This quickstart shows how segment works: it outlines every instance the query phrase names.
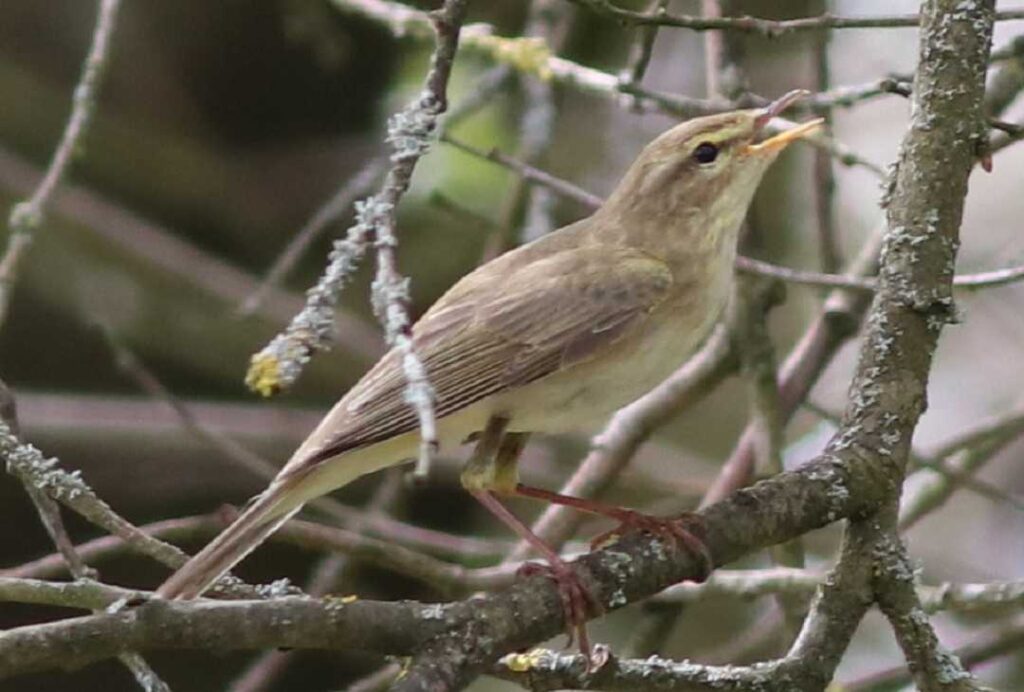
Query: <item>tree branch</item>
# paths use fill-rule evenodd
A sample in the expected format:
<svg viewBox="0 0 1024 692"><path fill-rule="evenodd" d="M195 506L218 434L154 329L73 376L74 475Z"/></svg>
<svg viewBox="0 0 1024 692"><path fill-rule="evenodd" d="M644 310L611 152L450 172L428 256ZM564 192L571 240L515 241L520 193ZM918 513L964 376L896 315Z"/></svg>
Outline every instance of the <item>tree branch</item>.
<svg viewBox="0 0 1024 692"><path fill-rule="evenodd" d="M770 20L747 16L741 17L701 17L682 15L674 15L664 12L648 13L632 11L618 7L609 0L569 0L598 14L613 19L626 26L655 26L683 28L695 31L706 31L723 30L760 34L771 39L797 32L842 29L854 29L915 27L921 24L923 16L914 14L893 15L870 17L842 17L829 14L790 20ZM996 21L1024 19L1024 9L1003 10L996 13Z"/></svg>
<svg viewBox="0 0 1024 692"><path fill-rule="evenodd" d="M4 323L21 260L31 244L35 231L43 222L52 196L66 174L88 130L96 108L96 99L109 57L111 37L115 27L121 0L101 0L89 50L83 63L80 77L73 96L71 112L56 150L43 178L28 200L13 206L8 219L10 234L6 250L0 261L0 326Z"/></svg>

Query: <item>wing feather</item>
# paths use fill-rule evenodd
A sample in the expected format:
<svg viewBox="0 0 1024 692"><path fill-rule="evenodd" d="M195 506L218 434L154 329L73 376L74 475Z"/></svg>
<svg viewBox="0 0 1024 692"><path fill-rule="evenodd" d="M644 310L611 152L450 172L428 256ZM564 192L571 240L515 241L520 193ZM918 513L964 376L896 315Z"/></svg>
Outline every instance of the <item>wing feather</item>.
<svg viewBox="0 0 1024 692"><path fill-rule="evenodd" d="M594 357L633 331L670 291L672 276L665 264L633 249L591 246L567 250L532 262L489 281L481 281L480 269L462 280L431 308L413 328L413 341L435 391L437 417L443 417L490 396L539 379ZM416 429L418 418L404 398L406 384L399 353L391 351L347 394L326 423L333 431L326 443L303 460L302 467Z"/></svg>

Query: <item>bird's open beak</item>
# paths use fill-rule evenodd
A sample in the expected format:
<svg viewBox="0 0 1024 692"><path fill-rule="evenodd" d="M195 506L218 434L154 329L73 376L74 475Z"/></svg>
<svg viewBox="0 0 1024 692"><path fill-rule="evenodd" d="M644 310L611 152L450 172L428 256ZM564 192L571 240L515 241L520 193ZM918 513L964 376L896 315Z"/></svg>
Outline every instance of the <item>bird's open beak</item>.
<svg viewBox="0 0 1024 692"><path fill-rule="evenodd" d="M823 119L819 118L781 132L761 142L749 144L745 148L746 154L778 152L794 141L805 137L818 131L823 123ZM807 90L795 90L789 92L767 106L758 114L754 122L755 132L765 127L774 118L778 116L793 103L809 94Z"/></svg>

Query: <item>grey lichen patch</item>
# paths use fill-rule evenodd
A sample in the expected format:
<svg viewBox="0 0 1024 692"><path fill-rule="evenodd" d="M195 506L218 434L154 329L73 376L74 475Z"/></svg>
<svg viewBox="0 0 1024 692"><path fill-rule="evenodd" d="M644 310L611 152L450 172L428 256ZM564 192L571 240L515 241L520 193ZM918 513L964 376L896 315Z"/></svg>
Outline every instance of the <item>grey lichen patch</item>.
<svg viewBox="0 0 1024 692"><path fill-rule="evenodd" d="M355 224L348 229L346 236L333 244L327 267L316 284L308 291L305 306L292 320L288 327L259 352L253 355L246 378L246 386L264 396L270 396L289 387L296 381L312 354L329 348L334 339L334 309L341 291L347 284L368 249L370 236L384 217L391 212L393 206L375 196L356 203Z"/></svg>
<svg viewBox="0 0 1024 692"><path fill-rule="evenodd" d="M429 91L424 91L413 104L389 118L387 141L392 147L391 161L396 163L411 159L417 159L429 149L436 128L438 116L443 109L442 104Z"/></svg>
<svg viewBox="0 0 1024 692"><path fill-rule="evenodd" d="M260 597L269 599L280 598L301 593L299 589L291 584L287 578L283 578L274 581L268 584L263 584L256 586L256 590Z"/></svg>
<svg viewBox="0 0 1024 692"><path fill-rule="evenodd" d="M664 561L669 559L669 554L664 539L656 537L647 544L643 552L644 557L652 558L657 561Z"/></svg>
<svg viewBox="0 0 1024 692"><path fill-rule="evenodd" d="M33 445L21 442L11 431L5 422L0 421L0 456L4 457L8 472L56 499L73 500L92 491L82 478L79 471L67 471L59 467L57 458L47 458Z"/></svg>
<svg viewBox="0 0 1024 692"><path fill-rule="evenodd" d="M612 550L606 550L604 563L611 573L616 584L626 583L631 577L635 568L633 559L629 554ZM616 586L606 599L606 606L613 609L625 606L628 602L627 596L621 586Z"/></svg>
<svg viewBox="0 0 1024 692"><path fill-rule="evenodd" d="M830 523L845 515L850 498L850 493L845 476L841 469L840 462L819 464L809 469L806 473L808 481L825 485L824 496L827 500L826 513L826 521ZM833 446L837 443L833 440Z"/></svg>
<svg viewBox="0 0 1024 692"><path fill-rule="evenodd" d="M953 684L959 681L968 680L972 678L971 674L966 670L958 657L941 646L937 646L935 653L935 678L941 684L948 685Z"/></svg>
<svg viewBox="0 0 1024 692"><path fill-rule="evenodd" d="M913 565L903 545L898 536L887 534L877 539L872 548L872 557L875 567L875 574L890 579L894 579L909 585L913 585L917 579L918 571Z"/></svg>
<svg viewBox="0 0 1024 692"><path fill-rule="evenodd" d="M712 666L693 663L687 660L676 661L653 655L645 659L622 660L617 663L624 679L636 680L639 688L643 681L652 689L670 689L681 688L688 683L715 690L747 689L755 692L784 689L787 681L779 677L779 666L775 663L759 663L749 666Z"/></svg>
<svg viewBox="0 0 1024 692"><path fill-rule="evenodd" d="M442 620L445 618L446 610L444 605L439 603L426 605L420 612L421 617L426 620Z"/></svg>

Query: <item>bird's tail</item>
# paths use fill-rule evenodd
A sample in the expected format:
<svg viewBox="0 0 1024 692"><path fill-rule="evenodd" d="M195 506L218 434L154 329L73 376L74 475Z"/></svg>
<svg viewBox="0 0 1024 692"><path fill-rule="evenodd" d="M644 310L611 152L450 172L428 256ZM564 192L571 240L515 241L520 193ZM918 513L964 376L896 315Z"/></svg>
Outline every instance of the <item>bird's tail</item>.
<svg viewBox="0 0 1024 692"><path fill-rule="evenodd" d="M198 597L267 538L300 509L303 504L294 501L294 487L288 482L278 482L273 484L251 502L234 522L162 584L156 592L157 596L168 599L188 599Z"/></svg>

